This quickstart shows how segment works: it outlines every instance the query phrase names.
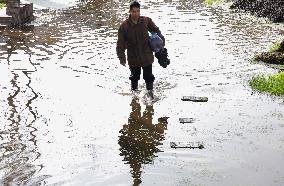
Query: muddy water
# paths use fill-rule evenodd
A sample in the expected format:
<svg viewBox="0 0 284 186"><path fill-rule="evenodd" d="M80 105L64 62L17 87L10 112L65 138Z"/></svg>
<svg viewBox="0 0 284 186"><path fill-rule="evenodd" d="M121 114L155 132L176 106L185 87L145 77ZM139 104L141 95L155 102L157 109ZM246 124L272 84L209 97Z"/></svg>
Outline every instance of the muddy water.
<svg viewBox="0 0 284 186"><path fill-rule="evenodd" d="M138 103L132 101L129 90L128 69L119 65L115 52L117 29L120 23L127 15L128 1L93 1L46 1L34 0L36 20L25 28L1 31L0 46L0 151L0 185L170 185L284 185L283 161L284 151L284 107L282 98L272 97L252 91L248 85L248 81L253 75L263 73L277 73L275 67L257 63L250 60L254 53L267 50L272 43L283 37L283 24L272 24L262 19L257 19L248 15L231 12L226 3L216 7L208 7L198 1L141 1L143 5L141 14L151 17L164 33L172 65L165 69L154 63L156 103L146 106L142 99L145 93L145 84L140 80L140 99ZM204 149L175 149L170 147L171 141L180 144L204 144ZM208 97L209 101L205 103L182 102L180 97L189 95ZM179 118L194 118L194 122L189 124L179 124Z"/></svg>

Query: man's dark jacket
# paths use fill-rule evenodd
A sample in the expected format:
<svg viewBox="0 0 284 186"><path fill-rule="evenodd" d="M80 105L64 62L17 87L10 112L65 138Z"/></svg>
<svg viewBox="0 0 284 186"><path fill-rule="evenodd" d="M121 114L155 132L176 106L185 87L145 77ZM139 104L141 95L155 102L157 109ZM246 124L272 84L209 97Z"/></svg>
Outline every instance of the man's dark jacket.
<svg viewBox="0 0 284 186"><path fill-rule="evenodd" d="M149 36L148 31L155 32L165 41L165 40L161 33L159 29L150 18L140 17L137 24L132 22L129 15L129 17L126 21L127 25L125 29L125 21L120 26L118 32L118 37L116 50L118 58L122 62L126 62L125 51L127 48L127 59L129 67L141 67L149 65L154 62L154 58L153 53L149 45Z"/></svg>

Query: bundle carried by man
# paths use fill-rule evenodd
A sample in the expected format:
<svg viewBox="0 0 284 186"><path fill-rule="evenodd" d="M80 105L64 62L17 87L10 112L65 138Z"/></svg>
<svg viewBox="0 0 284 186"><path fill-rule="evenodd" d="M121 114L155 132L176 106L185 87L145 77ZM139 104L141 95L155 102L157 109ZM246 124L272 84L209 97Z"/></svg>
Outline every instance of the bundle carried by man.
<svg viewBox="0 0 284 186"><path fill-rule="evenodd" d="M168 58L168 53L166 48L164 48L164 44L162 39L159 37L157 33L153 32L151 33L149 33L150 40L149 41L150 48L151 48L154 53L155 51L155 56L158 60L158 63L164 68L165 68L170 64L170 60Z"/></svg>

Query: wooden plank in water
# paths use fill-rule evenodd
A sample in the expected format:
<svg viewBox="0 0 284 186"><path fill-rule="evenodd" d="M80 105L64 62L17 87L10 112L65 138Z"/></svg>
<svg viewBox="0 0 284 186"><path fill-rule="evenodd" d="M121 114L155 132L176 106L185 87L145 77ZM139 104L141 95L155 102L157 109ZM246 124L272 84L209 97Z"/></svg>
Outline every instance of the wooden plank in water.
<svg viewBox="0 0 284 186"><path fill-rule="evenodd" d="M203 143L199 142L195 142L183 143L170 142L170 147L172 148L176 148L174 149L178 148L182 148L197 149L203 149L204 147Z"/></svg>
<svg viewBox="0 0 284 186"><path fill-rule="evenodd" d="M208 100L208 98L207 97L203 97L191 96L184 96L180 99L183 101L187 101L198 102L207 102Z"/></svg>
<svg viewBox="0 0 284 186"><path fill-rule="evenodd" d="M179 118L179 122L182 123L191 123L195 122L195 118Z"/></svg>

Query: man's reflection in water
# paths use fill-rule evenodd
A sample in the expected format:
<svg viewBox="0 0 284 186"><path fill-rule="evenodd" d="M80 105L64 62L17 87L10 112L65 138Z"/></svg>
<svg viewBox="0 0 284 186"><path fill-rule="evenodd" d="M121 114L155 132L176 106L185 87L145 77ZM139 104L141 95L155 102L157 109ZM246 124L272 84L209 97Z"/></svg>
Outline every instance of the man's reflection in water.
<svg viewBox="0 0 284 186"><path fill-rule="evenodd" d="M130 114L128 121L128 124L124 125L120 132L119 140L118 142L121 147L120 150L121 151L120 155L124 157L124 161L128 164L130 164L131 172L132 176L134 179L133 185L138 185L142 182L141 179L141 171L142 164L147 164L152 162L155 156L155 153L160 152L160 151L157 147L162 144L162 140L164 140L164 132L167 128L167 121L168 117L159 118L157 124L153 124L152 120L154 112L153 105L147 106L141 117L141 107L138 101L133 99L131 103L132 111Z"/></svg>

